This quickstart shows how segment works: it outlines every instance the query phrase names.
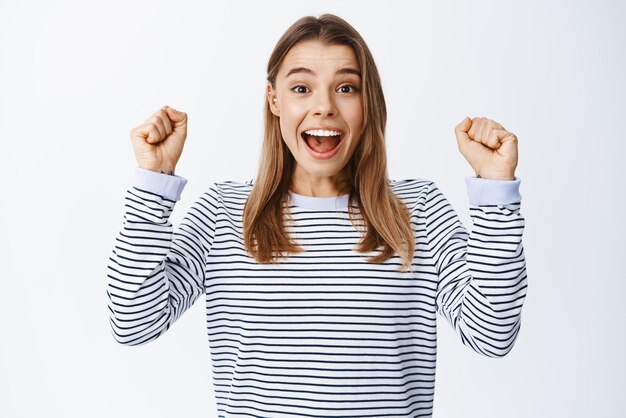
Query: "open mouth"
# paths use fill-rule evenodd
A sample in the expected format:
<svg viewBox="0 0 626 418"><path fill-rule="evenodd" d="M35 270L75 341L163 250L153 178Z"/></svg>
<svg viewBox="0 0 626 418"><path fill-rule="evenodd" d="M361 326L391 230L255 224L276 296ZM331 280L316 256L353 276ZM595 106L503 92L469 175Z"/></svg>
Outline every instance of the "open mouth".
<svg viewBox="0 0 626 418"><path fill-rule="evenodd" d="M301 135L307 146L314 151L320 154L325 154L330 152L334 150L342 142L345 137L345 133L341 133L341 135L328 136L324 136L310 135L305 132L302 132Z"/></svg>

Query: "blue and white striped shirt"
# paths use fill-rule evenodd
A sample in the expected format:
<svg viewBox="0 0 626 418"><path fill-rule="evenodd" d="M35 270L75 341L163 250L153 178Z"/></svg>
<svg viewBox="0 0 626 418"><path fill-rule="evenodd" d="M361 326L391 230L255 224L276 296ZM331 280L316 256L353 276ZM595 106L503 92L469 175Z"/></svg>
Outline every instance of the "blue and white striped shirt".
<svg viewBox="0 0 626 418"><path fill-rule="evenodd" d="M242 222L243 206L254 182L214 182L192 205L176 230L168 219L187 181L179 176L162 174L137 168L135 181L125 194L124 219L108 264L108 296L112 334L120 344L141 345L160 337L202 294L205 298L207 327L218 417L432 417L436 359L436 313L446 318L464 345L489 358L504 356L512 349L519 331L527 281L522 238L525 222L520 212L519 178L510 181L466 177L473 226L469 233L434 182L424 179L388 180L393 191L409 207L416 245L411 272L397 272L402 262L396 254L383 263L368 263L365 259L378 252L362 254L354 250L361 236L348 217L348 195L322 198L293 194L287 207L293 216L284 227L305 252L291 255L276 264L258 264L244 249Z"/></svg>

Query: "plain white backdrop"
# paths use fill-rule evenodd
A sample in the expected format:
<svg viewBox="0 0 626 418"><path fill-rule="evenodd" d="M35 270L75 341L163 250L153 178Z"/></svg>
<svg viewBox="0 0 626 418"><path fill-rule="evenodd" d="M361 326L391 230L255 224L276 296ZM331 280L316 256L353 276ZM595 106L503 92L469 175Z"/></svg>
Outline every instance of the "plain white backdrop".
<svg viewBox="0 0 626 418"><path fill-rule="evenodd" d="M216 417L202 297L164 336L146 346L126 347L116 343L111 334L106 303L106 266L123 214L123 194L131 182L135 163L129 133L165 103L189 114L189 134L176 173L190 180L170 219L176 227L191 203L214 181L252 179L257 171L262 135L262 115L267 60L280 35L299 17L331 12L349 21L367 41L380 72L388 108L387 143L390 179L424 177L435 181L457 210L467 228L471 227L464 177L475 174L458 150L453 129L466 115L490 117L518 136L522 207L527 226L523 237L529 281L520 334L512 351L502 359L484 358L462 345L447 322L440 316L434 417L491 417L624 417L625 273L626 228L624 224L626 85L626 5L619 1L394 1L227 1L217 2L111 1L0 1L0 150L1 190L0 417Z"/></svg>

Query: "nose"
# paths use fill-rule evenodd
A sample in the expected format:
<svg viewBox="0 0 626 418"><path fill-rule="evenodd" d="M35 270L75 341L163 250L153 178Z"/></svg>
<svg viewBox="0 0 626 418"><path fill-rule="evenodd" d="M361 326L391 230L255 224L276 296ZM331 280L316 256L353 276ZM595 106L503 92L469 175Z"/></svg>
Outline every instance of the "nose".
<svg viewBox="0 0 626 418"><path fill-rule="evenodd" d="M315 115L319 115L325 117L334 116L336 113L335 105L331 96L328 92L321 92L317 94L316 100L314 104L314 109Z"/></svg>

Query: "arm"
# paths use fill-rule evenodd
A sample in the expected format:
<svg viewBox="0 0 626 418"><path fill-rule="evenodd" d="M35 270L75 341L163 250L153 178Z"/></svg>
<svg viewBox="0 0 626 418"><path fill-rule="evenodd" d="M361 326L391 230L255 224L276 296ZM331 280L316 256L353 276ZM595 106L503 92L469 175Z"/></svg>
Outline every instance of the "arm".
<svg viewBox="0 0 626 418"><path fill-rule="evenodd" d="M470 203L470 213L473 223L472 230L468 233L450 204L433 182L425 198L423 214L428 243L438 274L438 284L436 294L436 309L449 322L463 343L478 353L490 357L502 357L512 349L521 325L521 312L527 289L527 280L522 239L525 221L520 213L521 197L519 193L520 179L510 180L496 180L467 177L466 181Z"/></svg>
<svg viewBox="0 0 626 418"><path fill-rule="evenodd" d="M137 167L134 185L126 191L123 226L117 235L107 269L107 296L113 337L120 343L127 345L141 345L156 339L166 331L198 298L204 292L205 260L212 243L217 202L217 194L212 186L189 209L175 232L169 217L187 181L182 177L158 173Z"/></svg>

